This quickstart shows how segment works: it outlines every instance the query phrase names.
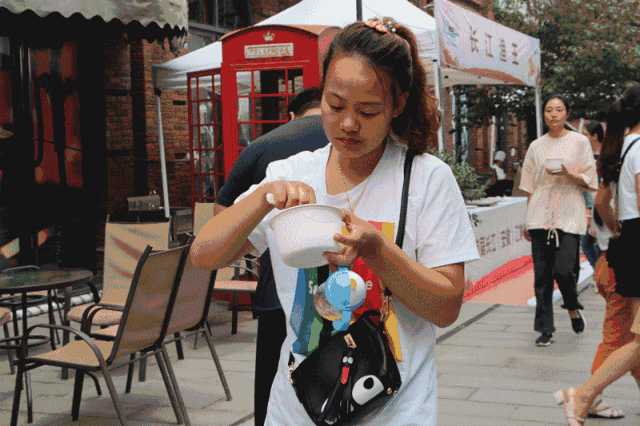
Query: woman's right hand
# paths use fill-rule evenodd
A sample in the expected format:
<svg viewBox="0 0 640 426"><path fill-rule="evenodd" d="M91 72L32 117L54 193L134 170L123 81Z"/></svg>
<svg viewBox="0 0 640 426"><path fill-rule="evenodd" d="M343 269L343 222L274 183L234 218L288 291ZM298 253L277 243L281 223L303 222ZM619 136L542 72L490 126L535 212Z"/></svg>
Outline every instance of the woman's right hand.
<svg viewBox="0 0 640 426"><path fill-rule="evenodd" d="M524 233L523 234L525 239L529 242L531 242L531 238L529 233L527 229L524 229Z"/></svg>
<svg viewBox="0 0 640 426"><path fill-rule="evenodd" d="M263 184L263 190L266 202L281 210L298 205L311 204L315 204L316 200L315 193L312 187L304 183L295 181L274 181Z"/></svg>

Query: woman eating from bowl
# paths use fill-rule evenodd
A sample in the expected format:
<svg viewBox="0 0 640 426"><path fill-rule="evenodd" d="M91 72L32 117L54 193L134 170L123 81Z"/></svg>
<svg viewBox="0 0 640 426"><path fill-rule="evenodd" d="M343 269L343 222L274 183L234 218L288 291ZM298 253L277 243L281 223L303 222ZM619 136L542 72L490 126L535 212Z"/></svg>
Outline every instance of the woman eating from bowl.
<svg viewBox="0 0 640 426"><path fill-rule="evenodd" d="M323 62L321 110L324 130L331 144L314 152L305 152L270 164L265 180L248 191L231 207L209 221L192 244L192 258L198 267L214 269L228 265L255 248L262 252L270 246L279 298L287 316L287 336L280 357L280 367L272 388L266 421L267 425L313 425L287 377L290 352L298 364L318 346L317 336L318 318L306 302L319 286L318 273L307 269L295 269L283 263L268 224L277 211L300 205L318 203L342 208L344 227L349 235L335 234L333 239L343 245L342 251L323 253L333 272L338 264L348 266L367 281L367 295L363 306L354 312L354 318L365 309L380 309L381 293L385 286L393 293L391 313L395 320L386 322L389 341L402 378L402 386L386 405L367 419L367 425L436 425L435 326L446 327L455 321L461 308L464 285L464 262L478 258L475 239L459 188L449 167L435 157L425 153L434 140L439 123L435 99L426 86L426 72L419 57L415 36L405 27L385 18L348 25L335 37ZM418 152L413 161L404 243L402 249L393 244L399 219L404 160L410 148ZM272 204L266 199L272 193Z"/></svg>
<svg viewBox="0 0 640 426"><path fill-rule="evenodd" d="M583 189L595 191L598 185L595 162L589 141L585 136L564 128L569 114L568 102L560 96L554 94L544 102L544 119L550 131L530 144L523 164L520 188L528 193L528 202L525 238L531 242L534 267L534 284L536 303L534 330L541 334L536 341L536 346L549 346L552 342L552 336L555 331L553 312L553 301L554 279L558 285L564 301L563 308L568 310L574 332L581 333L586 325L580 311L583 307L578 300L577 289L580 236L587 232L587 222L585 201L582 193Z"/></svg>

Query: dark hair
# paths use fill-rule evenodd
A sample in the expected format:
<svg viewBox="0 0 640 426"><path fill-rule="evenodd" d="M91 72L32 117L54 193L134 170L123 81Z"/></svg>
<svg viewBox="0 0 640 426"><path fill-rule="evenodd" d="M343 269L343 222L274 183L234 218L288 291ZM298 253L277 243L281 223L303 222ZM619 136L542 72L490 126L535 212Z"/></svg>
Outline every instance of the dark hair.
<svg viewBox="0 0 640 426"><path fill-rule="evenodd" d="M361 22L352 23L335 36L323 61L323 72L320 90L324 91L327 71L332 60L339 54L355 54L364 58L375 70L386 73L392 81L392 94L394 105L398 104L398 95L409 92L403 112L391 121L391 130L405 143L422 154L437 143L437 130L440 124L441 115L437 108L437 99L428 89L426 71L419 56L416 38L409 29L397 23L391 18L386 17L376 22L383 23L389 32L381 32Z"/></svg>
<svg viewBox="0 0 640 426"><path fill-rule="evenodd" d="M619 175L619 163L622 153L622 148L624 141L625 130L636 126L640 121L640 86L634 85L626 90L620 99L614 102L608 109L606 123L606 131L600 157L598 161L598 173L606 186L611 182L617 182Z"/></svg>
<svg viewBox="0 0 640 426"><path fill-rule="evenodd" d="M564 96L557 94L553 94L546 98L543 103L543 110L545 109L547 105L551 100L556 99L560 100L563 104L569 115L570 110L569 102L567 100Z"/></svg>
<svg viewBox="0 0 640 426"><path fill-rule="evenodd" d="M600 143L601 142L602 142L604 138L604 130L601 124L597 122L591 122L585 126L586 130L588 131L590 135L595 135Z"/></svg>
<svg viewBox="0 0 640 426"><path fill-rule="evenodd" d="M302 115L312 108L316 108L320 106L320 101L318 97L318 88L314 86L305 89L300 92L290 99L287 109L287 113L293 112L297 116Z"/></svg>

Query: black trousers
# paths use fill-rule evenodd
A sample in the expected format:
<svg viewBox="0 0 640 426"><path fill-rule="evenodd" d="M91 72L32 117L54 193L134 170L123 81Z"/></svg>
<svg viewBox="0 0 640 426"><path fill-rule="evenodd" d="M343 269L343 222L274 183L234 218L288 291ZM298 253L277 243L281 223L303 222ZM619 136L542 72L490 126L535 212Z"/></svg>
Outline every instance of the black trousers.
<svg viewBox="0 0 640 426"><path fill-rule="evenodd" d="M270 392L273 381L277 372L281 348L286 336L286 318L283 309L275 309L277 310L258 311L258 324L256 350L255 381L254 386L254 396L255 426L263 426L265 421Z"/></svg>
<svg viewBox="0 0 640 426"><path fill-rule="evenodd" d="M531 237L532 255L534 266L534 287L536 299L536 310L534 324L534 330L541 333L555 333L552 298L555 279L562 295L564 303L562 307L568 310L583 309L583 306L579 303L577 295L577 284L579 268L577 269L580 240L580 235L567 233L557 229L557 240L555 232L550 233L545 229L536 229L528 231Z"/></svg>

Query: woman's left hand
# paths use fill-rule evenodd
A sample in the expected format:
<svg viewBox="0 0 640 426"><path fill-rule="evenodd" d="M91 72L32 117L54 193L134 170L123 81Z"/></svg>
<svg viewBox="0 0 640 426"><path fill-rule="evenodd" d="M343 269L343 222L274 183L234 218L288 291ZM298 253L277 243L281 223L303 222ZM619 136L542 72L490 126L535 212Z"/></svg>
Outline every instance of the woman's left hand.
<svg viewBox="0 0 640 426"><path fill-rule="evenodd" d="M350 266L359 257L366 257L367 254L376 251L382 242L382 234L377 228L368 222L358 218L350 212L343 210L343 221L350 235L334 234L334 240L344 245L341 251L337 252L325 252L324 255L328 261L330 270L334 272L338 269L338 265L345 266Z"/></svg>
<svg viewBox="0 0 640 426"><path fill-rule="evenodd" d="M564 176L571 182L577 186L581 188L591 190L588 185L580 174L576 175L572 174L566 166L565 164L562 164L562 169L554 174L556 176Z"/></svg>
<svg viewBox="0 0 640 426"><path fill-rule="evenodd" d="M554 176L569 176L569 172L565 164L563 163L562 162L561 169L552 169L546 168L547 173Z"/></svg>
<svg viewBox="0 0 640 426"><path fill-rule="evenodd" d="M562 168L557 174L561 176L566 176L570 178L573 177L564 163L562 164Z"/></svg>

